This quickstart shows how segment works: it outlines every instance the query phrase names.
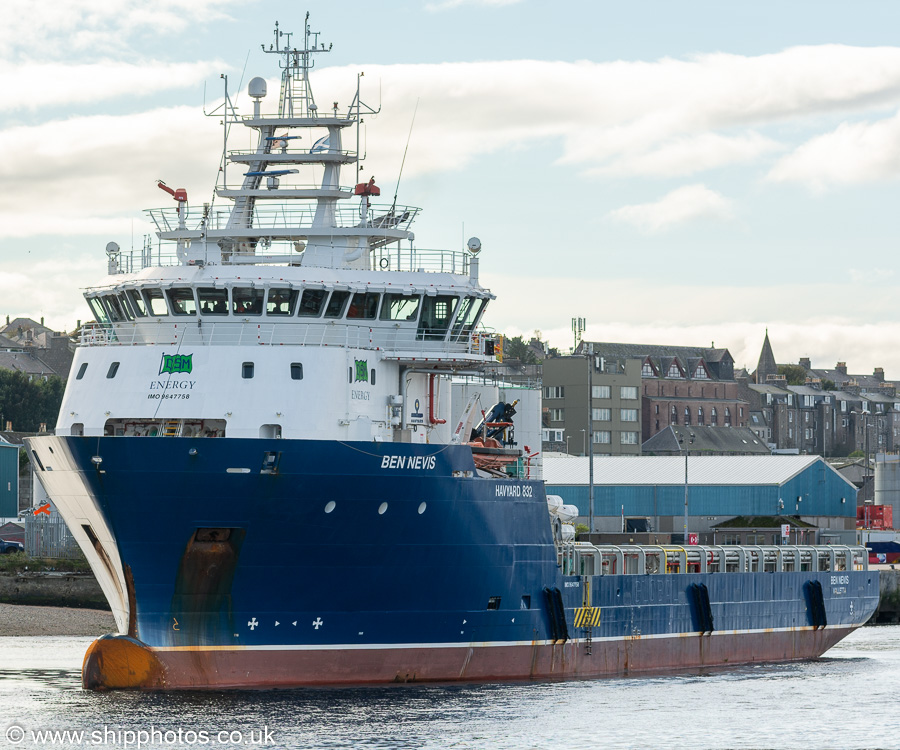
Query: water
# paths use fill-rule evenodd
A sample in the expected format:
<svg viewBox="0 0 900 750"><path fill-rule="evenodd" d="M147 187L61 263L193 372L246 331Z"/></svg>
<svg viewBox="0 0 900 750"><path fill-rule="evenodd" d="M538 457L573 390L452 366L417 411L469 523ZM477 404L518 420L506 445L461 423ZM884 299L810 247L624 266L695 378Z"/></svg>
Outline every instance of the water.
<svg viewBox="0 0 900 750"><path fill-rule="evenodd" d="M861 628L814 663L763 665L683 675L641 677L547 684L448 686L399 686L387 688L155 694L124 692L97 694L80 690L80 663L90 638L0 638L0 747L47 748L212 748L255 747L319 749L345 748L563 750L633 748L900 748L900 626ZM40 739L31 733L46 730L84 731L83 740ZM20 736L11 725L23 728L25 736L19 744L10 743ZM154 738L136 734L156 730Z"/></svg>

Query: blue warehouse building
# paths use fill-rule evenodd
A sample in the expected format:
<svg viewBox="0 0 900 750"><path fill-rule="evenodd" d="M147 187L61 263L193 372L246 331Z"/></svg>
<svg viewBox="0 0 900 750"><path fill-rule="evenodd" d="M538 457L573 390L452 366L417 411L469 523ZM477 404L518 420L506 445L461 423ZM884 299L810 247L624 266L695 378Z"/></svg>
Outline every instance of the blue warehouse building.
<svg viewBox="0 0 900 750"><path fill-rule="evenodd" d="M799 527L822 530L850 532L855 529L857 488L818 456L800 455L702 456L687 457L688 531L700 533L702 543L711 542L713 531L719 532L722 524L747 519L747 526L773 526L773 519L783 519ZM640 532L642 521L648 530L663 534L672 533L680 542L683 529L686 460L683 456L603 456L594 458L594 501L595 531L620 534L627 525ZM565 503L577 506L582 517L588 517L589 479L588 457L549 456L544 459L544 478L548 494L560 496ZM759 543L772 543L774 538L767 538ZM803 540L811 542L815 540L804 535Z"/></svg>

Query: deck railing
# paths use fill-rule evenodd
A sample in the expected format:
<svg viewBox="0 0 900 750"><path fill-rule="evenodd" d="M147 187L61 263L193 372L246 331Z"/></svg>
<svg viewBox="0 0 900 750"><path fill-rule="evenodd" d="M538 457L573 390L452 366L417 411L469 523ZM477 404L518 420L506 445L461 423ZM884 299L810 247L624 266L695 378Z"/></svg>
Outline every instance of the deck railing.
<svg viewBox="0 0 900 750"><path fill-rule="evenodd" d="M596 545L580 542L559 545L559 560L565 575L648 574L655 575L692 572L700 573L833 571L868 570L868 552L865 547L836 545L820 546L742 546L732 545L710 546L636 545Z"/></svg>
<svg viewBox="0 0 900 750"><path fill-rule="evenodd" d="M421 356L445 354L455 356L462 354L486 356L486 350L490 345L488 337L465 337L455 341L434 341L421 339L416 328L376 327L343 324L333 325L321 321L309 324L296 321L276 323L228 322L194 318L176 322L153 321L104 325L88 324L82 327L79 346L137 346L148 345L187 346L328 346L380 350L400 354L407 352Z"/></svg>

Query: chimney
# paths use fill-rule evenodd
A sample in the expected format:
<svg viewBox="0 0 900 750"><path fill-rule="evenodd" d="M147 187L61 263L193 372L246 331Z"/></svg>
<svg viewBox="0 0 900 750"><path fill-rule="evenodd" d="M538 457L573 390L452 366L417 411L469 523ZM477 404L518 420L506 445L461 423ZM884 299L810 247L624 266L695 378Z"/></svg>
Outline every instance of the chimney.
<svg viewBox="0 0 900 750"><path fill-rule="evenodd" d="M880 367L876 367L873 374L874 378L880 382L884 382L885 378L884 373L884 369Z"/></svg>
<svg viewBox="0 0 900 750"><path fill-rule="evenodd" d="M846 362L837 362L835 368L836 371L844 375L847 375L847 367Z"/></svg>
<svg viewBox="0 0 900 750"><path fill-rule="evenodd" d="M811 369L811 362L810 358L803 357L805 358L800 358L799 363L800 366L807 370Z"/></svg>
<svg viewBox="0 0 900 750"><path fill-rule="evenodd" d="M44 323L44 318L42 315L40 319L40 323L43 327Z"/></svg>

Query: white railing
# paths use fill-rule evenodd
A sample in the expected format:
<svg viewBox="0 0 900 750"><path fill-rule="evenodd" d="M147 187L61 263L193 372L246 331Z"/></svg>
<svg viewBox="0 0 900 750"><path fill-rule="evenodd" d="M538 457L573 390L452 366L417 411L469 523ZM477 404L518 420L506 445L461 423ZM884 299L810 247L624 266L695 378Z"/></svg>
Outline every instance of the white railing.
<svg viewBox="0 0 900 750"><path fill-rule="evenodd" d="M257 204L250 213L246 222L241 222L241 228L247 227L267 232L307 230L314 234L327 234L330 228L312 225L317 209L317 204L306 204L295 206ZM410 206L392 206L388 204L372 204L368 211L366 228L408 229L421 209ZM204 230L204 216L206 220L205 227L206 232L217 232L226 230L233 212L231 208L210 210L200 207L189 207L185 214L185 228L191 231ZM174 207L149 209L145 210L160 232L173 232L179 229L178 209ZM361 228L359 207L355 205L334 206L334 230Z"/></svg>
<svg viewBox="0 0 900 750"><path fill-rule="evenodd" d="M654 574L696 572L700 573L765 572L811 572L868 570L868 551L865 547L836 545L820 546L745 546L732 545L710 546L636 545L594 545L582 542L562 544L559 550L561 564L565 575Z"/></svg>
<svg viewBox="0 0 900 750"><path fill-rule="evenodd" d="M342 324L287 322L283 323L225 322L193 318L182 322L154 321L105 325L91 324L82 327L79 346L137 346L148 345L229 346L329 346L381 350L397 353L411 353L418 356L435 355L457 356L464 354L483 356L487 338L481 336L477 341L467 338L461 341L431 341L419 339L416 328L376 327Z"/></svg>

